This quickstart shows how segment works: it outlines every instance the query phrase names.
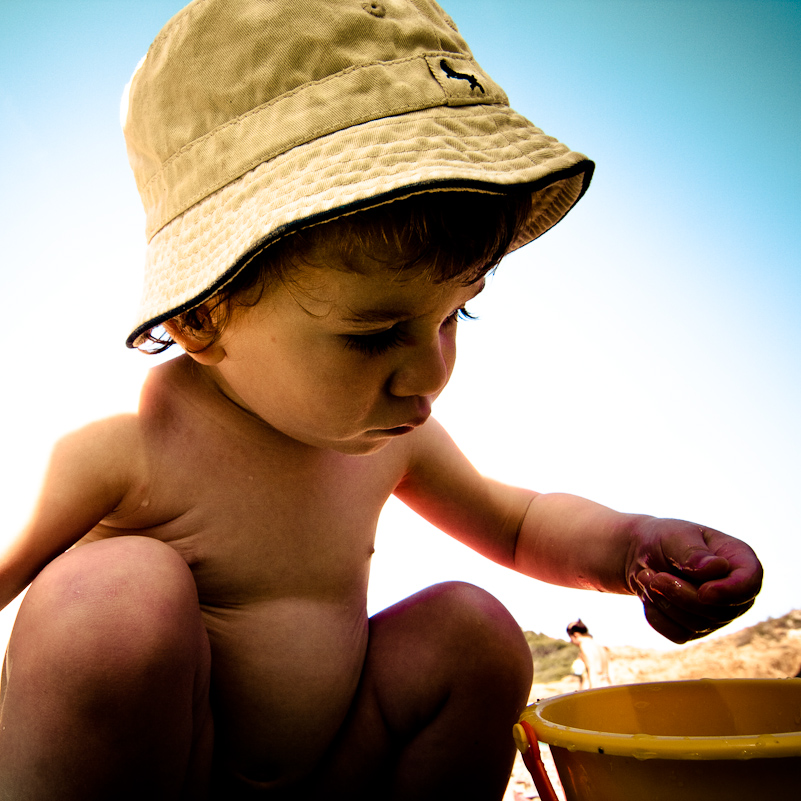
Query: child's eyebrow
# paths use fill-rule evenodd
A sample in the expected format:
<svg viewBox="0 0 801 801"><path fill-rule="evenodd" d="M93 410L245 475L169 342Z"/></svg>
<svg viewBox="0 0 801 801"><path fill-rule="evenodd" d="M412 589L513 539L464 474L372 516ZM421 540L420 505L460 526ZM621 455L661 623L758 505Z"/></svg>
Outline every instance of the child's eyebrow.
<svg viewBox="0 0 801 801"><path fill-rule="evenodd" d="M382 323L392 321L399 321L403 319L407 319L411 316L405 311L390 308L384 309L369 309L353 313L346 315L342 318L344 322L359 323Z"/></svg>

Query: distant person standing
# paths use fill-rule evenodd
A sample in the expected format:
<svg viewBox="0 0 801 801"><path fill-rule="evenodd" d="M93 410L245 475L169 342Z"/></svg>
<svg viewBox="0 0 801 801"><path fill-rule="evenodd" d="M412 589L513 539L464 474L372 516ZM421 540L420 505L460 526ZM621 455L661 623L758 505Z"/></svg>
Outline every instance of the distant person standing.
<svg viewBox="0 0 801 801"><path fill-rule="evenodd" d="M585 670L580 677L581 684L579 688L584 689L602 686L607 686L611 684L609 672L609 660L607 648L597 643L589 632L587 627L580 619L568 625L567 633L571 642L579 647L581 660L584 664Z"/></svg>

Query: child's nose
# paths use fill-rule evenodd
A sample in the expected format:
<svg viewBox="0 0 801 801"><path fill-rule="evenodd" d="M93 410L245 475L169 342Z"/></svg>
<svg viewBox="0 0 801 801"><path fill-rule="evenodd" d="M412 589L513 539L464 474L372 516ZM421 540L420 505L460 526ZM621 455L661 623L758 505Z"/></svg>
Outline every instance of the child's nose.
<svg viewBox="0 0 801 801"><path fill-rule="evenodd" d="M447 337L435 336L431 340L403 348L401 361L391 378L389 387L391 394L397 397L424 396L434 395L440 392L448 382L455 360L455 349L451 340Z"/></svg>

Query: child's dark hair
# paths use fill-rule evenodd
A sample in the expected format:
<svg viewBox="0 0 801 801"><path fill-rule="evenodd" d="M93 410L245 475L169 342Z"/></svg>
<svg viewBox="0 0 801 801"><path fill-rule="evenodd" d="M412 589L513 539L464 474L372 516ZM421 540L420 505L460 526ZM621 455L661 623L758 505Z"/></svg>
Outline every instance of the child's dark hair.
<svg viewBox="0 0 801 801"><path fill-rule="evenodd" d="M204 349L215 343L237 308L256 305L270 286L289 279L293 270L316 265L311 256L322 251L336 255L335 261L327 266L358 271L359 256L364 255L400 271L426 275L434 282L458 280L468 286L490 272L500 261L529 217L531 206L531 192L512 192L501 195L472 191L441 191L416 195L348 215L295 232L244 258L242 270L207 303L176 316L170 322L191 335ZM145 336L151 344L143 349L150 353L159 353L174 344L168 333L158 334L151 331Z"/></svg>

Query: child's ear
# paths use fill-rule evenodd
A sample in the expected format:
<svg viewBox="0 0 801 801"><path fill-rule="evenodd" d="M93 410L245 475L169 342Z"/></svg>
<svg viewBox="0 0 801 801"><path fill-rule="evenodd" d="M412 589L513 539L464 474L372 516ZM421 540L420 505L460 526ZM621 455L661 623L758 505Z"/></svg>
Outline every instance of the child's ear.
<svg viewBox="0 0 801 801"><path fill-rule="evenodd" d="M193 310L195 320L200 320L203 328L195 328L185 323L178 322L175 318L161 324L173 341L183 349L189 356L200 364L207 366L213 366L220 363L225 357L225 349L216 338L211 315L206 308Z"/></svg>

